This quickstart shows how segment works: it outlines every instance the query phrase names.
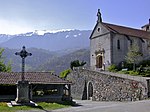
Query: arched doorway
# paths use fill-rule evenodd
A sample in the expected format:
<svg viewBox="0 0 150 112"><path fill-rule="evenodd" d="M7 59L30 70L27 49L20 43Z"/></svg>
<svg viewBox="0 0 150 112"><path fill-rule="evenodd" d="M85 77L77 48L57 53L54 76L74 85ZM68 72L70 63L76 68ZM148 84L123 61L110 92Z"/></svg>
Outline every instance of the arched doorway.
<svg viewBox="0 0 150 112"><path fill-rule="evenodd" d="M103 57L100 55L96 57L96 67L98 68L102 68L103 64Z"/></svg>
<svg viewBox="0 0 150 112"><path fill-rule="evenodd" d="M90 81L88 84L87 99L88 100L92 100L93 94L93 85Z"/></svg>

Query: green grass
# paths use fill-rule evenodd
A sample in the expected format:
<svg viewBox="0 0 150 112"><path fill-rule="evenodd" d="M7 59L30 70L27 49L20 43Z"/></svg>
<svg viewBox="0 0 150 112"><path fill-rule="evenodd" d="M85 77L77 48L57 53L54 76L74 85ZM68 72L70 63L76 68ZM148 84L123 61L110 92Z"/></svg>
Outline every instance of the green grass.
<svg viewBox="0 0 150 112"><path fill-rule="evenodd" d="M8 107L6 103L7 102L0 102L0 112L15 112L21 110L51 110L63 108L69 107L70 105L61 104L55 103L49 103L43 102L37 103L38 105L38 107L24 106L18 106Z"/></svg>

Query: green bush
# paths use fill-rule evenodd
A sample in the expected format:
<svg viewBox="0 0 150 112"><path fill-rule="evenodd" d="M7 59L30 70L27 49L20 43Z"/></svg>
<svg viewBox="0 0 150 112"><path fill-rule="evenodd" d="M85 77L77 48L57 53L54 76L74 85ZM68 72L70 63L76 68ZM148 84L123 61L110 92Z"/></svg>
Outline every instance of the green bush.
<svg viewBox="0 0 150 112"><path fill-rule="evenodd" d="M142 67L150 66L150 60L143 60L143 61L138 64L140 65L144 66Z"/></svg>
<svg viewBox="0 0 150 112"><path fill-rule="evenodd" d="M116 65L114 64L113 64L108 67L108 71L113 72L117 72L118 70Z"/></svg>
<svg viewBox="0 0 150 112"><path fill-rule="evenodd" d="M72 70L68 69L66 70L65 70L60 73L60 77L62 78L66 78L67 76L71 71Z"/></svg>
<svg viewBox="0 0 150 112"><path fill-rule="evenodd" d="M140 74L136 71L128 71L130 75L138 75Z"/></svg>

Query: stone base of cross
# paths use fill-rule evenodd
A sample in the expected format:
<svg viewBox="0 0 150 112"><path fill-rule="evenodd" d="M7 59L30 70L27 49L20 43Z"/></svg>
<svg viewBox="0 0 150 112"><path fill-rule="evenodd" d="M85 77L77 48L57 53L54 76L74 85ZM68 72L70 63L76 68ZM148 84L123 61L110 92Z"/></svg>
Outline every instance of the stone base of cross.
<svg viewBox="0 0 150 112"><path fill-rule="evenodd" d="M18 103L29 103L30 102L29 93L29 82L27 81L18 81L17 84L17 96L15 101Z"/></svg>

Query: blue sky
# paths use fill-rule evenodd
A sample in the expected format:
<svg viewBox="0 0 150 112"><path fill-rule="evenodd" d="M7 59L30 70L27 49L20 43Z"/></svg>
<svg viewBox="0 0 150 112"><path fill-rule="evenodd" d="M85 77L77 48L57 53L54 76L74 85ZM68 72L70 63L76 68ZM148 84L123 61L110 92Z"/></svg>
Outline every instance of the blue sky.
<svg viewBox="0 0 150 112"><path fill-rule="evenodd" d="M150 0L0 0L0 33L2 34L6 34L24 33L29 31L40 30L50 30L71 29L92 30L96 22L97 18L96 14L98 9L100 9L102 14L102 18L104 22L133 27L135 28L139 28L143 25L148 23L148 19L150 18L150 10L149 3L150 5Z"/></svg>

